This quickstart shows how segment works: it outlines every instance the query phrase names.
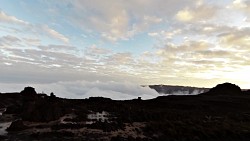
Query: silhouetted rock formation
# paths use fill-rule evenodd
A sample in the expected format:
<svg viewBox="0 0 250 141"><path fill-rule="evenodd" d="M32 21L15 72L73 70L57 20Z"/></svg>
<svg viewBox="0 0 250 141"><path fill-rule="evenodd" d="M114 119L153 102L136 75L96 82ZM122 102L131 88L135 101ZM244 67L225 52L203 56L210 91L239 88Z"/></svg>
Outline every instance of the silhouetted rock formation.
<svg viewBox="0 0 250 141"><path fill-rule="evenodd" d="M207 94L214 95L235 95L242 94L241 88L238 86L234 84L228 83L222 83L224 84L219 84L211 89L209 91Z"/></svg>
<svg viewBox="0 0 250 141"><path fill-rule="evenodd" d="M20 93L22 97L23 96L25 103L30 101L34 101L39 98L39 96L35 90L35 88L31 87L25 87L24 90L23 89Z"/></svg>
<svg viewBox="0 0 250 141"><path fill-rule="evenodd" d="M24 125L22 120L15 120L17 121L13 121L10 126L10 127L7 128L7 131L19 131L27 129L27 126Z"/></svg>
<svg viewBox="0 0 250 141"><path fill-rule="evenodd" d="M35 88L31 87L25 87L24 90L21 91L21 94L24 95L29 96L33 96L37 94L35 90Z"/></svg>
<svg viewBox="0 0 250 141"><path fill-rule="evenodd" d="M56 98L55 94L52 92L50 94L50 98Z"/></svg>

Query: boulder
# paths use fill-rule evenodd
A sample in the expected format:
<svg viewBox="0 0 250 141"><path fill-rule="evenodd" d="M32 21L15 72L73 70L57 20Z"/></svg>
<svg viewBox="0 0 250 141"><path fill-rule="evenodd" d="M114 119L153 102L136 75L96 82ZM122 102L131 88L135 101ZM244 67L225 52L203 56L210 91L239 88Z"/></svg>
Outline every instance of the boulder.
<svg viewBox="0 0 250 141"><path fill-rule="evenodd" d="M25 87L24 90L23 89L20 93L23 97L24 98L24 102L30 101L34 101L35 99L39 98L39 97L36 91L35 92L35 88L31 87Z"/></svg>

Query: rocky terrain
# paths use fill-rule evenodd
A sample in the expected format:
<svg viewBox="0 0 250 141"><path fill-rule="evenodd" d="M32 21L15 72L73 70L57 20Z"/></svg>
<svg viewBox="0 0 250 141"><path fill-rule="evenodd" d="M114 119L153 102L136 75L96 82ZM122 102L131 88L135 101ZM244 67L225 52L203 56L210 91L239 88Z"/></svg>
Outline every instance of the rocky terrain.
<svg viewBox="0 0 250 141"><path fill-rule="evenodd" d="M91 97L87 99L65 99L56 97L52 92L49 96L45 94L38 94L33 87L27 87L19 93L4 93L0 94L0 140L13 140L17 141L30 140L42 141L73 140L80 141L84 140L121 141L155 141L227 141L248 141L250 137L250 95L249 91L242 91L238 86L228 83L220 84L206 92L198 95L178 95L162 96L149 100L144 100L138 99L122 101L116 101L108 98L98 97Z"/></svg>

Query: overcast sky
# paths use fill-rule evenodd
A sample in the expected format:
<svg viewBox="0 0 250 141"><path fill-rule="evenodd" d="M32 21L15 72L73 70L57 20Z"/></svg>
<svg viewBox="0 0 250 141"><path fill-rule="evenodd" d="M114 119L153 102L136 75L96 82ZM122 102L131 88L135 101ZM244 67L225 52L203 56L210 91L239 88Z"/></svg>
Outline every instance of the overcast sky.
<svg viewBox="0 0 250 141"><path fill-rule="evenodd" d="M112 82L142 84L160 84L183 85L203 87L212 87L219 83L226 82L232 82L243 88L250 88L250 77L248 77L250 70L250 0L142 0L26 0L0 0L0 84L19 85L36 84L44 85L81 82L88 83L108 83Z"/></svg>

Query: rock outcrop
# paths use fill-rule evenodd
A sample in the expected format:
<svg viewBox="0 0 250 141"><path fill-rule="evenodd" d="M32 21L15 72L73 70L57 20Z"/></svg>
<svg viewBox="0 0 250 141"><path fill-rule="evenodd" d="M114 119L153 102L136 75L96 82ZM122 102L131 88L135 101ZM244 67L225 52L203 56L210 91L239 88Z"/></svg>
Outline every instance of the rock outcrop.
<svg viewBox="0 0 250 141"><path fill-rule="evenodd" d="M219 84L208 91L206 94L213 95L237 95L242 94L241 88L238 86L234 84L229 83L227 82L228 83Z"/></svg>
<svg viewBox="0 0 250 141"><path fill-rule="evenodd" d="M35 90L35 88L31 87L25 87L24 90L21 91L21 93L22 95L33 96L37 94Z"/></svg>
<svg viewBox="0 0 250 141"><path fill-rule="evenodd" d="M33 101L39 97L36 91L35 92L35 88L31 87L25 87L24 90L23 89L20 93L22 97L23 95L24 101L28 102L26 101Z"/></svg>

